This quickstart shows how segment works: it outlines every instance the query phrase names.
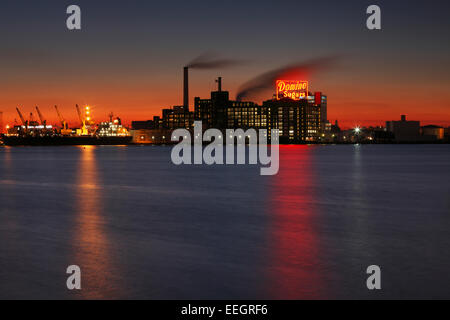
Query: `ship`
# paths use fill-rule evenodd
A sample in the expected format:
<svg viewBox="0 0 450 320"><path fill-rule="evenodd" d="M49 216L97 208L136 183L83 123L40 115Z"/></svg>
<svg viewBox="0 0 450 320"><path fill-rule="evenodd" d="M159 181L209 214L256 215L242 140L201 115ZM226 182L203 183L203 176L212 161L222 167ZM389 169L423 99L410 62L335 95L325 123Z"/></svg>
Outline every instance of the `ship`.
<svg viewBox="0 0 450 320"><path fill-rule="evenodd" d="M25 120L18 107L16 108L23 125L17 125L11 128L7 125L8 133L1 135L1 140L5 146L68 146L91 145L127 145L131 143L132 137L126 128L122 126L120 118L113 119L111 112L109 121L103 122L96 124L92 121L90 107L86 105L83 116L77 104L76 106L81 122L81 128L77 129L70 129L67 123L60 113L57 106L54 106L60 119L61 123L61 128L56 128L48 124L37 106L36 110L40 118L40 122L34 120L31 112L30 115L30 120Z"/></svg>

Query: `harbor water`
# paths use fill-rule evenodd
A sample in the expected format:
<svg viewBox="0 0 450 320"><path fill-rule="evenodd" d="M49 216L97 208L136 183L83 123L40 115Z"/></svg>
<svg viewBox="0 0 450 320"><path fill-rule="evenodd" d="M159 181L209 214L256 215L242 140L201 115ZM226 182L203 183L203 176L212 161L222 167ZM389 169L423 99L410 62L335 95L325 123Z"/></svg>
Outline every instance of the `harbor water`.
<svg viewBox="0 0 450 320"><path fill-rule="evenodd" d="M276 176L261 176L257 165L173 165L170 158L171 146L0 147L0 299L79 299L83 298L100 299L328 299L450 298L450 149L448 145L337 145L333 146L280 146L280 170ZM66 286L66 268L76 264L81 268L82 290L69 291ZM381 290L368 291L366 268L377 264L381 269Z"/></svg>

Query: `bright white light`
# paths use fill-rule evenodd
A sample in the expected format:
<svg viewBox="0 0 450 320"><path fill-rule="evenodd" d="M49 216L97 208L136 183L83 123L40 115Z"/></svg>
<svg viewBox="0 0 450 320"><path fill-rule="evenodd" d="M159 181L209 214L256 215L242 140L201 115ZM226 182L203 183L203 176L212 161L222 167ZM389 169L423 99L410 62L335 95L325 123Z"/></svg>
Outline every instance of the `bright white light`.
<svg viewBox="0 0 450 320"><path fill-rule="evenodd" d="M361 130L360 127L356 127L354 130L356 134L360 133Z"/></svg>

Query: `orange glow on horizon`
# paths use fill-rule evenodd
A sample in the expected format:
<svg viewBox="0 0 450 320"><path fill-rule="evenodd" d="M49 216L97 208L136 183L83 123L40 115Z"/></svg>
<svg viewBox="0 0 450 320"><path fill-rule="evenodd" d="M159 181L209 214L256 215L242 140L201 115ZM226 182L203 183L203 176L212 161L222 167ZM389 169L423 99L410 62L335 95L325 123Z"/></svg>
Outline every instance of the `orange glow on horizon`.
<svg viewBox="0 0 450 320"><path fill-rule="evenodd" d="M80 122L74 105L90 106L90 116L97 122L107 121L111 112L120 117L124 126L129 126L133 120L150 120L155 116L161 116L162 109L182 104L182 83L176 75L158 82L152 80L120 83L112 83L91 80L87 83L68 85L62 83L45 85L30 81L25 84L10 85L0 97L0 111L3 111L3 124L12 126L21 123L15 109L19 105L24 115L29 115L37 104L46 118L48 124L60 126L60 121L54 109L54 104L58 105L60 112L71 128L80 128ZM408 120L418 120L423 125L433 124L447 127L450 126L450 93L445 86L431 82L419 85L402 83L395 86L393 91L391 83L381 82L345 81L341 78L331 76L325 79L314 79L314 90L320 91L328 97L328 120L333 123L337 119L341 128L352 128L357 124L362 126L377 125L385 125L386 121L400 119L400 114L406 114ZM211 82L209 87L207 79L193 77L190 87L190 110L193 111L193 97L209 98L211 90L215 90L215 83ZM245 76L235 81L226 82L225 90L230 91L230 98L234 98ZM277 88L273 88L272 92L267 92L253 100L258 103L271 98ZM418 89L429 93L426 100L417 98ZM166 86L167 83L177 83L177 79L179 83L178 90L172 86ZM296 79L310 79L304 77ZM380 92L388 93L392 94L380 94Z"/></svg>

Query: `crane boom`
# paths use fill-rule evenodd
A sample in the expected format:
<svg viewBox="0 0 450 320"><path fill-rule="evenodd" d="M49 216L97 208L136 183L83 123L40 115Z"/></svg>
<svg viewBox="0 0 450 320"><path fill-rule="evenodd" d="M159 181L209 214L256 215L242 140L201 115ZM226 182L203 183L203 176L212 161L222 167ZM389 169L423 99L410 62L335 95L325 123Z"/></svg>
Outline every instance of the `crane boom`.
<svg viewBox="0 0 450 320"><path fill-rule="evenodd" d="M38 106L36 106L36 109L42 126L43 124L45 127L46 122Z"/></svg>
<svg viewBox="0 0 450 320"><path fill-rule="evenodd" d="M59 119L63 128L63 129L67 129L66 126L66 122L62 115L61 115L57 106L56 104L55 107L55 108Z"/></svg>
<svg viewBox="0 0 450 320"><path fill-rule="evenodd" d="M82 136L89 135L89 133L86 127L86 121L84 117L82 115L79 107L77 103L76 106L76 107L80 121L81 121L82 127L81 129L77 129L77 134L82 135ZM89 117L88 120L89 122Z"/></svg>
<svg viewBox="0 0 450 320"><path fill-rule="evenodd" d="M63 131L64 130L68 130L68 125L66 121L59 111L58 107L57 106L56 104L55 107L56 111L61 123Z"/></svg>
<svg viewBox="0 0 450 320"><path fill-rule="evenodd" d="M55 107L58 117L62 125L63 123L64 125L64 119L60 113L58 109L57 105L53 106Z"/></svg>
<svg viewBox="0 0 450 320"><path fill-rule="evenodd" d="M78 104L76 104L76 108L78 113L79 118L84 129L85 125L85 121L84 118L83 118L80 110Z"/></svg>
<svg viewBox="0 0 450 320"><path fill-rule="evenodd" d="M23 125L26 126L26 122L21 112L17 106L16 109L21 120Z"/></svg>

